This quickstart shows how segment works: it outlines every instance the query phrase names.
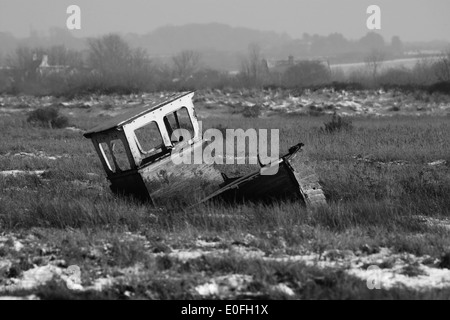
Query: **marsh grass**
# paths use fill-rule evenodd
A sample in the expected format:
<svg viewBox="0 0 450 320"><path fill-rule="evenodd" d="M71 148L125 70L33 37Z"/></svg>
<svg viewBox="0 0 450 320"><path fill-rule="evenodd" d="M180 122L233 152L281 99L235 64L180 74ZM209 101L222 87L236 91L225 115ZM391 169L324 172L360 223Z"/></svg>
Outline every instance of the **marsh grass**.
<svg viewBox="0 0 450 320"><path fill-rule="evenodd" d="M449 161L450 123L448 118L423 117L369 118L353 119L353 129L325 133L321 128L328 118L280 117L236 120L208 118L204 127L280 129L280 155L299 142L305 143L305 151L314 161L330 207L310 211L298 202L276 202L269 205L249 203L237 206L213 202L187 209L183 207L157 208L112 195L104 173L89 141L80 134L62 129L50 129L29 125L24 115L0 117L3 138L0 142L0 170L45 170L44 176L21 175L13 177L0 177L0 227L3 232L32 232L37 228L44 231L39 241L58 246L65 260L81 265L89 275L94 264L107 269L122 268L141 263L153 274L166 273L172 277L140 278L116 286L114 290L104 294L72 295L57 282L37 291L43 297L94 298L124 298L123 291L132 289L136 297L159 299L198 298L191 290L193 283L198 283L202 271L212 275L233 272L257 275L253 292L264 292L266 298L288 298L272 290L271 286L283 280L290 284L298 298L392 298L449 297L448 289L419 293L403 289L369 293L364 283L339 272L294 265L242 260L231 256L217 260L207 258L184 265L166 258L162 261L149 257L148 252L169 252L168 245L184 247L199 237L222 238L242 242L245 235L250 234L256 238L249 244L267 253L281 251L294 254L308 250L316 252L333 249L358 251L364 246L377 247L386 246L394 251L439 257L450 248L449 230L425 225L413 217L420 215L441 218L450 217L450 168L445 165L433 167L427 163L442 159ZM95 245L103 240L111 244L107 257L91 259L83 248ZM137 242L120 242L123 232L131 232L145 236L151 243L150 249ZM253 171L254 165L220 167L231 176ZM43 158L12 156L19 152L39 152L51 155L66 155L56 160ZM84 119L91 124L100 123L102 118L79 117L73 120L82 128ZM412 274L416 269L404 270Z"/></svg>

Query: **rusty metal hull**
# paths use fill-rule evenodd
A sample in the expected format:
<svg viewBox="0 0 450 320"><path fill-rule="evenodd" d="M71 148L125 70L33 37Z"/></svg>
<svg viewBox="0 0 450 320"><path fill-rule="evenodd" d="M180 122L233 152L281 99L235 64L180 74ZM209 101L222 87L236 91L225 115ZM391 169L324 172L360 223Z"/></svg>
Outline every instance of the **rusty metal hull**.
<svg viewBox="0 0 450 320"><path fill-rule="evenodd" d="M294 199L302 201L310 208L320 206L326 204L326 199L320 185L318 177L315 173L311 163L306 156L301 151L302 143L291 148L289 153L278 160L264 166L257 172L239 178L226 179L221 188L203 200L203 202L213 199L220 199L233 202L254 201L262 201L269 202L287 199Z"/></svg>
<svg viewBox="0 0 450 320"><path fill-rule="evenodd" d="M219 171L209 164L175 164L170 154L167 155L151 163L145 164L134 170L110 177L111 189L114 193L133 197L140 200L148 201L158 206L164 206L174 204L190 205L194 203L198 202L208 194L217 190L223 181L222 177ZM191 153L192 160L197 148L202 149L203 142L199 141L185 150L185 153Z"/></svg>
<svg viewBox="0 0 450 320"><path fill-rule="evenodd" d="M148 202L153 202L150 196L140 173L136 170L131 170L126 172L109 177L107 178L110 182L110 190L117 195L133 198L141 201Z"/></svg>
<svg viewBox="0 0 450 320"><path fill-rule="evenodd" d="M301 144L291 148L289 153L276 161L261 167L257 172L242 177L230 178L223 178L219 171L211 165L205 164L174 164L170 155L163 158L154 163L144 165L137 169L110 178L112 190L116 193L134 197L138 199L151 202L155 205L193 205L215 199L220 199L228 202L237 203L246 201L271 202L289 199L302 201L309 208L321 206L326 204L326 199L313 166L306 155L301 151ZM186 152L194 152L194 148L200 148L202 144L200 143Z"/></svg>
<svg viewBox="0 0 450 320"><path fill-rule="evenodd" d="M313 162L310 161L307 155L300 151L299 151L289 157L285 160L290 169L291 177L295 178L295 183L308 208L317 207L326 205L326 198L319 182L319 178L316 173Z"/></svg>
<svg viewBox="0 0 450 320"><path fill-rule="evenodd" d="M219 190L220 194L217 196L227 201L237 202L248 201L258 201L269 202L288 199L301 199L301 196L297 190L297 187L294 180L292 179L290 170L285 162L281 162L278 171L275 175L262 175L258 172L241 178L237 181L231 183L231 185L225 185L223 188L223 193Z"/></svg>

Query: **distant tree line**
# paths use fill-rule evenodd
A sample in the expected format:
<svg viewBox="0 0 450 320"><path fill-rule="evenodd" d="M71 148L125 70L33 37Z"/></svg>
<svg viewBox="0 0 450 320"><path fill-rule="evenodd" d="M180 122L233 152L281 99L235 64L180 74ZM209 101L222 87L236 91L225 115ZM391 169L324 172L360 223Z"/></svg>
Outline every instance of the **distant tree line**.
<svg viewBox="0 0 450 320"><path fill-rule="evenodd" d="M325 59L292 61L283 71L275 71L271 69L259 45L254 43L249 45L248 52L241 59L241 67L238 73L232 74L207 68L202 65L202 57L200 53L192 50L184 50L173 56L169 64L150 58L143 48L132 48L123 38L116 34L111 34L87 40L87 51L78 51L61 46L41 47L30 48L22 46L17 48L14 53L5 57L8 67L0 70L0 92L13 93L47 94L66 95L97 92L110 93L114 92L127 93L144 91L177 90L232 87L237 88L264 87L280 87L289 88L321 86L336 82L355 82L367 87L386 85L428 85L438 82L450 82L450 51L437 59L431 60L427 59L419 60L413 69L393 68L381 71L384 60L393 52L401 50L401 40L394 37L388 49L378 35L370 34L359 41L359 45L364 46L371 44L372 49L365 54L365 69L346 75L330 68L329 61ZM327 46L337 46L346 40L337 35L331 35L321 44L312 42L326 51ZM41 66L46 55L48 65Z"/></svg>

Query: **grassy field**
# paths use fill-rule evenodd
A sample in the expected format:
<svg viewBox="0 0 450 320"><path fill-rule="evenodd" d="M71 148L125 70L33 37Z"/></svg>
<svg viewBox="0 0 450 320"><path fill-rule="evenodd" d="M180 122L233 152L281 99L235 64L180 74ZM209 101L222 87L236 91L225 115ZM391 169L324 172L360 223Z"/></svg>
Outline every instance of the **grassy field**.
<svg viewBox="0 0 450 320"><path fill-rule="evenodd" d="M111 195L104 172L89 140L83 138L82 131L38 127L27 123L25 112L1 113L0 171L19 170L27 171L44 170L38 174L0 175L0 295L31 296L40 298L207 299L263 298L270 299L343 299L450 298L450 287L430 283L422 286L406 285L385 286L382 290L368 290L366 278L357 276L356 269L364 273L370 264L413 280L430 270L450 272L450 224L445 224L450 217L450 118L428 116L418 117L352 118L353 129L330 133L320 130L331 117L275 116L264 118L244 118L210 117L203 119L204 128L280 128L281 155L298 142L303 142L307 153L314 162L330 207L309 211L298 202L281 202L270 205L248 204L237 206L210 204L190 209L178 208L154 208ZM106 119L87 110L66 110L71 126L86 130ZM26 287L21 281L38 268L47 268L57 274L50 281ZM63 281L68 265L80 267L81 280L75 282L84 289L75 289ZM250 171L250 166L232 166L220 168L231 175Z"/></svg>

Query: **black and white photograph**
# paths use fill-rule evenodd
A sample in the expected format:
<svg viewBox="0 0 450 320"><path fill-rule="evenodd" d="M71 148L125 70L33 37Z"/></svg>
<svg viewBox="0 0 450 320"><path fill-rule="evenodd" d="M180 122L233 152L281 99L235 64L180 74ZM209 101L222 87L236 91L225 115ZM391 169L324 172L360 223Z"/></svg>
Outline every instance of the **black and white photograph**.
<svg viewBox="0 0 450 320"><path fill-rule="evenodd" d="M215 318L247 315L281 319L281 311L298 312L300 300L450 300L450 2L446 0L126 0L0 0L0 300L153 300L153 306L168 317Z"/></svg>

